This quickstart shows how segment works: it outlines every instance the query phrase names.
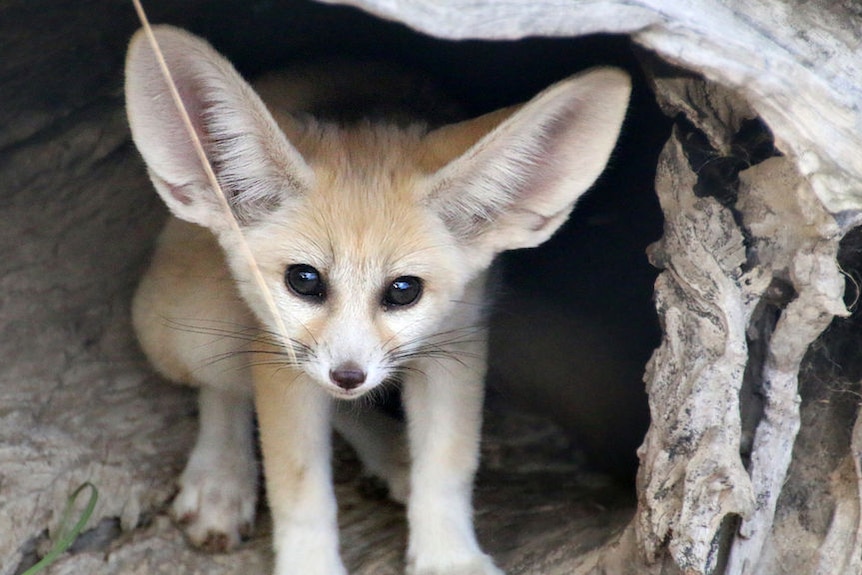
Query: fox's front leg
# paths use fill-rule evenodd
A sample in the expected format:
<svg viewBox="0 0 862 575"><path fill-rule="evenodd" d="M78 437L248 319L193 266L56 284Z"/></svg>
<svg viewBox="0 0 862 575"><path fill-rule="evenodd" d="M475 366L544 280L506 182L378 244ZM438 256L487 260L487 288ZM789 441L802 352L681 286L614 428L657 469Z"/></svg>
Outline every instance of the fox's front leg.
<svg viewBox="0 0 862 575"><path fill-rule="evenodd" d="M200 427L197 442L179 482L180 490L173 502L172 513L185 527L186 534L194 544L212 551L225 551L235 547L252 528L257 500L257 470L252 439L252 404L250 395L202 385L199 393Z"/></svg>
<svg viewBox="0 0 862 575"><path fill-rule="evenodd" d="M331 478L330 455L331 451L330 400L323 390L304 376L286 368L272 369L266 366L255 367L255 400L259 423L268 498L273 522L276 559L275 575L347 575L339 555L337 508Z"/></svg>
<svg viewBox="0 0 862 575"><path fill-rule="evenodd" d="M476 342L464 345L461 362L434 359L425 362L404 388L404 399L408 417L412 461L410 498L408 503L409 537L407 574L412 575L503 575L488 556L482 552L476 539L472 519L472 492L474 476L478 466L482 407L484 392L485 342Z"/></svg>

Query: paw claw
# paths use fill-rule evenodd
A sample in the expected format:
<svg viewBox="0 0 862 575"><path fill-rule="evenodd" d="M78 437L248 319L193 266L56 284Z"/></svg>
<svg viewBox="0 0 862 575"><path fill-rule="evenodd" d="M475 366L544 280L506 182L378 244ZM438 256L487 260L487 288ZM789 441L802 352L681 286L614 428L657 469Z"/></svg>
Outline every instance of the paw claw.
<svg viewBox="0 0 862 575"><path fill-rule="evenodd" d="M228 551L232 548L230 537L224 533L217 533L209 531L206 535L204 539L199 546L202 550L212 553L224 553Z"/></svg>
<svg viewBox="0 0 862 575"><path fill-rule="evenodd" d="M193 523L197 520L197 514L192 512L188 512L181 515L178 515L171 511L171 515L175 522L182 527L185 527Z"/></svg>
<svg viewBox="0 0 862 575"><path fill-rule="evenodd" d="M250 522L242 524L239 528L239 534L241 539L244 540L251 538L254 528L253 524Z"/></svg>
<svg viewBox="0 0 862 575"><path fill-rule="evenodd" d="M256 474L243 471L187 468L180 481L182 487L173 502L171 515L182 528L191 544L206 551L220 553L232 550L252 533L257 494Z"/></svg>

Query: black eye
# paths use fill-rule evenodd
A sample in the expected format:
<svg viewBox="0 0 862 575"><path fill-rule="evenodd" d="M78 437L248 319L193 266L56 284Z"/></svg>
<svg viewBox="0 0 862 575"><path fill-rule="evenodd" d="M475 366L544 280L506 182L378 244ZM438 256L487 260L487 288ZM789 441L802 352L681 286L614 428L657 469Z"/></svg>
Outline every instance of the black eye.
<svg viewBox="0 0 862 575"><path fill-rule="evenodd" d="M420 278L413 276L401 276L392 281L387 287L383 295L383 305L388 308L408 306L416 302L421 297L423 285Z"/></svg>
<svg viewBox="0 0 862 575"><path fill-rule="evenodd" d="M325 298L326 292L325 285L320 273L312 266L305 264L296 264L288 267L285 273L285 281L289 288L296 294L300 296L322 300Z"/></svg>

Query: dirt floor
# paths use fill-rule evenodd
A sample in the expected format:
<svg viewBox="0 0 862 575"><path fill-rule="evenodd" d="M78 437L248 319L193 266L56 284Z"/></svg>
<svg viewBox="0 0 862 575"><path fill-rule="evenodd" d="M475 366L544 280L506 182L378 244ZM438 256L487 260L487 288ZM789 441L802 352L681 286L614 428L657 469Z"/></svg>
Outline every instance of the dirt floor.
<svg viewBox="0 0 862 575"><path fill-rule="evenodd" d="M482 543L509 575L561 573L578 565L585 552L609 540L625 526L633 510L632 492L601 475L584 472L580 456L557 426L538 417L507 411L499 406L499 400L493 400L487 419L483 466L476 484L476 523ZM92 476L103 497L112 500L136 494L151 505L139 504L137 524L123 530L120 517L103 517L77 541L73 549L47 571L52 574L212 574L262 574L270 572L271 563L269 518L263 505L253 537L231 554L208 554L192 549L167 513L173 471L183 462L182 449L166 449L156 454L149 443L137 442L141 454L115 462L114 478L124 471L131 473L130 464L152 458L161 464L134 471L134 478L112 484ZM389 501L379 483L364 476L350 448L336 439L335 477L340 509L343 554L350 573L382 575L402 573L406 537L404 508ZM155 410L174 411L175 424L159 434L166 445L190 447L192 435L190 395L155 382L139 382L174 400L171 406L163 404ZM18 573L49 545L44 533L27 542L21 564L9 573ZM117 408L127 413L117 419L135 420L141 407L133 400Z"/></svg>

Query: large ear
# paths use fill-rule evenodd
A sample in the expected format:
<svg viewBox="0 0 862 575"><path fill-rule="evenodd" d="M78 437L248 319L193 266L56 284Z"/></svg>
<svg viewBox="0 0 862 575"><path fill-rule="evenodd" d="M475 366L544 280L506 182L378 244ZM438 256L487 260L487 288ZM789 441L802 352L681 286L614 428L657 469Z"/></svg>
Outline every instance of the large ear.
<svg viewBox="0 0 862 575"><path fill-rule="evenodd" d="M168 26L156 26L154 32L180 95L224 193L241 224L248 224L283 201L287 196L312 186L313 174L301 156L287 140L262 101L229 63L205 41L182 30ZM125 91L128 117L133 138L145 161L155 187L173 213L180 218L206 226L216 231L225 229L228 219L212 187L173 99L146 33L140 29L131 40L127 56Z"/></svg>
<svg viewBox="0 0 862 575"><path fill-rule="evenodd" d="M567 218L578 198L588 190L603 170L617 139L626 111L631 87L628 75L619 69L601 68L574 76L549 88L524 105L501 110L475 119L437 129L425 136L425 161L432 166L443 164L430 178L427 199L451 231L485 263L500 251L538 245L548 239Z"/></svg>

